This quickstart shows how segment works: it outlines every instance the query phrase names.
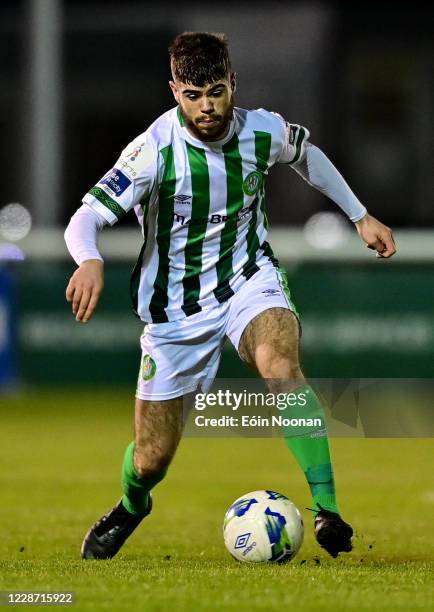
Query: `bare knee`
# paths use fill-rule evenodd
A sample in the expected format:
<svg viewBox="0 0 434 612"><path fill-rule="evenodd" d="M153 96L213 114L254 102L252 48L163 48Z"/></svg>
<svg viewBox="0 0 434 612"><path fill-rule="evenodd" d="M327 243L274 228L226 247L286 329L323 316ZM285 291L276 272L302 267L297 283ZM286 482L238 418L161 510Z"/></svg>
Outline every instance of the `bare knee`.
<svg viewBox="0 0 434 612"><path fill-rule="evenodd" d="M281 308L273 308L263 312L250 323L243 335L240 345L240 353L245 360L255 367L263 378L272 379L299 379L302 375L299 360L299 326L298 321L293 313L287 309Z"/></svg>
<svg viewBox="0 0 434 612"><path fill-rule="evenodd" d="M297 348L290 345L284 346L278 346L266 343L261 343L256 347L255 356L256 366L261 377L269 379L294 379L302 377Z"/></svg>

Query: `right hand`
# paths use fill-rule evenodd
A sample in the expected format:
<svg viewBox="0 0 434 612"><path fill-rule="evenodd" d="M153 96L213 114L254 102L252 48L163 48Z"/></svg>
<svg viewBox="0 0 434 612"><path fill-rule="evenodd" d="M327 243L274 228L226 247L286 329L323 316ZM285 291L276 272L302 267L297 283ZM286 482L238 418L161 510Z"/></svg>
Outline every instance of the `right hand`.
<svg viewBox="0 0 434 612"><path fill-rule="evenodd" d="M66 290L66 300L72 303L72 312L76 317L76 321L84 323L90 320L98 303L104 284L104 263L100 260L93 259L82 262L71 278Z"/></svg>
<svg viewBox="0 0 434 612"><path fill-rule="evenodd" d="M392 256L396 253L396 247L391 229L367 213L363 218L355 223L359 235L366 244L368 248L377 251L377 257L384 258L388 258Z"/></svg>

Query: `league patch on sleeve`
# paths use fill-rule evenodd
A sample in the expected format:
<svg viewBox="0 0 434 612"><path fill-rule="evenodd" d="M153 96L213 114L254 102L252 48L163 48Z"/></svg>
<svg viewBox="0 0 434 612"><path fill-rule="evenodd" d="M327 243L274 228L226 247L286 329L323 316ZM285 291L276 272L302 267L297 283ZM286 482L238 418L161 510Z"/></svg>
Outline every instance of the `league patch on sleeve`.
<svg viewBox="0 0 434 612"><path fill-rule="evenodd" d="M144 142L137 145L130 145L130 147L125 150L121 158L120 163L123 168L130 176L134 177L150 169L150 168L157 158L152 147Z"/></svg>
<svg viewBox="0 0 434 612"><path fill-rule="evenodd" d="M100 184L105 185L117 198L130 186L132 181L119 169L113 168L100 182Z"/></svg>

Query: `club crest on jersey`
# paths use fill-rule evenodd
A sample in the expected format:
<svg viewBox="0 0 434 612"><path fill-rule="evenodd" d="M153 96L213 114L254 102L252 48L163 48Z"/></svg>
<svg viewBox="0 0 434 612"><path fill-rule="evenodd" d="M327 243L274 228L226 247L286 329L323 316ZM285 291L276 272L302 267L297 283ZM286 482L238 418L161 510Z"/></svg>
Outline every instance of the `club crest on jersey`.
<svg viewBox="0 0 434 612"><path fill-rule="evenodd" d="M261 173L257 171L252 171L254 172L249 173L244 180L243 185L243 190L246 195L251 196L255 195L258 192L262 185L263 177Z"/></svg>
<svg viewBox="0 0 434 612"><path fill-rule="evenodd" d="M143 356L142 363L142 378L146 381L150 380L155 376L157 369L156 363L155 362L151 355L147 354Z"/></svg>

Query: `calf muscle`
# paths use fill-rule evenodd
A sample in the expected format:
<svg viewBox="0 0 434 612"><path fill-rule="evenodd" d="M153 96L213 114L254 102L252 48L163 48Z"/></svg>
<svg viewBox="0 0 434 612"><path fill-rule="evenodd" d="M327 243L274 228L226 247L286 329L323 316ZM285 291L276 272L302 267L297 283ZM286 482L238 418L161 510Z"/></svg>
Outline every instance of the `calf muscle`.
<svg viewBox="0 0 434 612"><path fill-rule="evenodd" d="M144 476L166 469L174 456L182 434L183 424L183 397L160 401L152 401L137 399L135 409L135 441L134 464L139 475Z"/></svg>

